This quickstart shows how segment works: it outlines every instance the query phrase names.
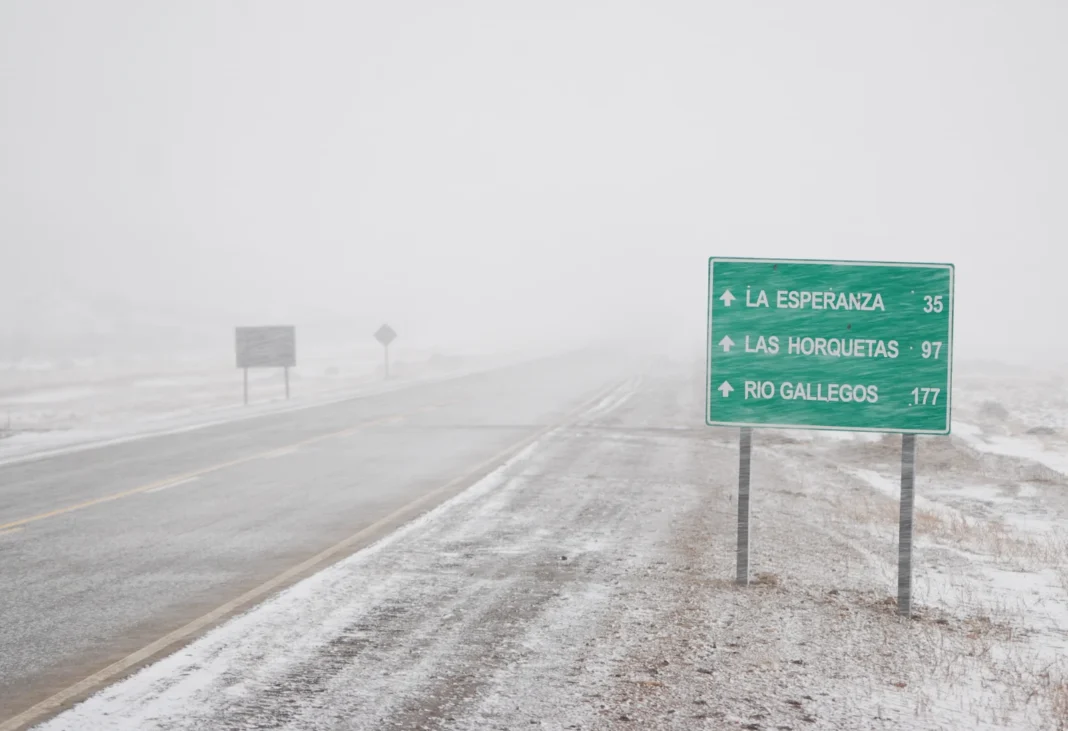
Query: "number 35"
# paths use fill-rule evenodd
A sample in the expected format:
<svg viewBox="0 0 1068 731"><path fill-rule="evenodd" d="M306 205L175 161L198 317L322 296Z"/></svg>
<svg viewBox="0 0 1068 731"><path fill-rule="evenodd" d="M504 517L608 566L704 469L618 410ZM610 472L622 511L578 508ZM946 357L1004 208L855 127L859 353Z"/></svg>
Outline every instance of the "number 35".
<svg viewBox="0 0 1068 731"><path fill-rule="evenodd" d="M924 310L925 313L941 313L944 308L943 298L942 294L937 296L925 296L924 299L925 303Z"/></svg>

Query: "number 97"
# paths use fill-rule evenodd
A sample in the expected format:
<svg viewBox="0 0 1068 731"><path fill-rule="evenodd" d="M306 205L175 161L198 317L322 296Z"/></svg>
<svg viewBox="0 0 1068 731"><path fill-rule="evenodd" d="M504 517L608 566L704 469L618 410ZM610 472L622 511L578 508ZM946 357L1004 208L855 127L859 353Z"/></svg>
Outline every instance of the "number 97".
<svg viewBox="0 0 1068 731"><path fill-rule="evenodd" d="M924 341L921 346L922 357L925 359L937 358L938 360L943 343L938 341Z"/></svg>

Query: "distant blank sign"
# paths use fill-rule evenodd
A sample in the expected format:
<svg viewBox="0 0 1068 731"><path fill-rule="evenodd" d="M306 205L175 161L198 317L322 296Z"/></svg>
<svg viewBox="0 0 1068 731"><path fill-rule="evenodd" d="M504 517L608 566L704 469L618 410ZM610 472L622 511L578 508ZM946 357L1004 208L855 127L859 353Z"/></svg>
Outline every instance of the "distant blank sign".
<svg viewBox="0 0 1068 731"><path fill-rule="evenodd" d="M281 368L296 367L295 326L267 326L263 327L236 327L236 351L238 368L281 367Z"/></svg>
<svg viewBox="0 0 1068 731"><path fill-rule="evenodd" d="M396 339L397 333L387 324L385 324L377 330L374 336L379 343L387 347Z"/></svg>

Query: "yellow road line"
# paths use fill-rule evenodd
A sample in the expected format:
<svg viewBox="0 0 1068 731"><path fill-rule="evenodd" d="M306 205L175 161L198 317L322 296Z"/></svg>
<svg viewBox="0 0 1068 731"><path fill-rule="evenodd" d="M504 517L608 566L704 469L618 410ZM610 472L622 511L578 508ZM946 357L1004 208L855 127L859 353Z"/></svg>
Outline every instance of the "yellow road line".
<svg viewBox="0 0 1068 731"><path fill-rule="evenodd" d="M288 445L186 473L177 475L132 489L92 499L0 525L0 532L81 510L98 505L171 486L179 482L184 482L255 460L273 456L327 439L353 434L366 427L384 423L396 417L390 416L367 421L356 426L302 440Z"/></svg>
<svg viewBox="0 0 1068 731"><path fill-rule="evenodd" d="M23 525L18 527L2 530L0 530L0 536L17 533L26 529Z"/></svg>
<svg viewBox="0 0 1068 731"><path fill-rule="evenodd" d="M178 480L150 490L146 491L146 494L154 493L194 482L200 479L195 477L182 480Z"/></svg>
<svg viewBox="0 0 1068 731"><path fill-rule="evenodd" d="M65 705L99 687L172 646L202 631L232 613L260 599L312 569L321 568L327 561L340 559L340 554L398 522L413 517L430 502L478 478L488 470L505 461L556 429L566 425L599 402L619 384L613 384L612 388L603 391L566 415L557 423L546 427L504 449L466 473L429 492L310 558L286 570L262 584L116 662L40 702L16 716L0 723L0 731L17 731L60 709Z"/></svg>

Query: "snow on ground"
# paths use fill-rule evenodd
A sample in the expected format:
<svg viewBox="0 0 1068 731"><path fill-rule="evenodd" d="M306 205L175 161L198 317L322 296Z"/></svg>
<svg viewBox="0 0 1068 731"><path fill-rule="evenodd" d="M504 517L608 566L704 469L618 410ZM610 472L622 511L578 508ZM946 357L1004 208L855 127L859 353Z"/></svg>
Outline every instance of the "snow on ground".
<svg viewBox="0 0 1068 731"><path fill-rule="evenodd" d="M734 586L737 432L701 425L702 380L661 373L630 382L573 425L557 430L453 500L373 546L327 569L40 727L44 731L203 729L851 729L1062 729L1068 726L1068 551L1068 478L1037 459L990 450L974 435L995 434L1027 444L1064 438L1055 433L1028 434L1026 425L1043 418L1027 398L1005 399L1007 414L966 393L961 415L978 429L955 438L919 438L914 618L896 616L897 500L900 438L758 431L753 435L752 586ZM1005 385L976 378L960 388L1005 392Z"/></svg>
<svg viewBox="0 0 1068 731"><path fill-rule="evenodd" d="M344 398L402 388L417 382L462 375L521 361L527 356L515 353L464 358L401 350L391 367L391 380L385 383L378 353L325 351L303 355L298 367L290 370L290 400L286 399L282 369L251 370L249 378L250 404L244 406L242 372L232 366L204 358L169 363L152 360L113 361L87 360L62 364L34 362L0 364L0 463L86 444L91 445L192 428L296 408L304 408Z"/></svg>

